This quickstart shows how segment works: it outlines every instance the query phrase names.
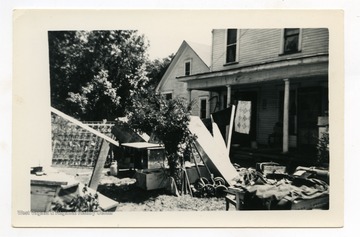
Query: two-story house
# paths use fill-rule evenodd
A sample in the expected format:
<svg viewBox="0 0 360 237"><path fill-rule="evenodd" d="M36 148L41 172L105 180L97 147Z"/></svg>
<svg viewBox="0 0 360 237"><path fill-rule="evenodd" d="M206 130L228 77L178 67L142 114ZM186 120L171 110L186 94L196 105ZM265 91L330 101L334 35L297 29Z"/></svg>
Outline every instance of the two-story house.
<svg viewBox="0 0 360 237"><path fill-rule="evenodd" d="M328 29L322 28L289 28L287 29L215 29L212 33L212 43L210 71L177 76L177 81L184 82L184 86L191 94L192 90L209 92L212 98L216 97L217 103L210 103L210 111L217 111L228 107L233 104L238 105L239 101L248 101L251 105L251 113L250 130L248 134L233 132L232 144L238 144L242 146L250 146L251 142L259 144L268 144L274 132L281 133L280 146L285 154L291 147L297 147L304 150L308 149L314 149L317 142L319 130L318 122L326 120L329 108L328 89L329 37Z"/></svg>
<svg viewBox="0 0 360 237"><path fill-rule="evenodd" d="M177 77L195 75L201 73L210 72L211 50L210 46L187 41L183 41L158 85L156 88L156 92L163 94L168 98L182 97L186 99L191 98L190 100L193 101L192 114L201 118L208 118L210 115L210 92L203 90L187 90L187 85L177 79Z"/></svg>

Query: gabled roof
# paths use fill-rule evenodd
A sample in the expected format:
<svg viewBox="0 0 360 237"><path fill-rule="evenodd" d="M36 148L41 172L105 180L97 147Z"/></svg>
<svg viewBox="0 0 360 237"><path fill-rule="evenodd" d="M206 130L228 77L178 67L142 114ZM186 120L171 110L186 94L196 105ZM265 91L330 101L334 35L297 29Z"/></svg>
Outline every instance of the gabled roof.
<svg viewBox="0 0 360 237"><path fill-rule="evenodd" d="M209 67L211 66L211 47L208 45L201 44L189 41L185 41L193 50L205 64Z"/></svg>
<svg viewBox="0 0 360 237"><path fill-rule="evenodd" d="M170 63L170 64L156 88L156 91L159 91L160 87L164 84L169 75L179 60L182 54L188 46L199 58L199 59L203 61L205 65L209 68L211 60L211 47L206 45L196 43L192 42L190 43L184 40L173 58Z"/></svg>

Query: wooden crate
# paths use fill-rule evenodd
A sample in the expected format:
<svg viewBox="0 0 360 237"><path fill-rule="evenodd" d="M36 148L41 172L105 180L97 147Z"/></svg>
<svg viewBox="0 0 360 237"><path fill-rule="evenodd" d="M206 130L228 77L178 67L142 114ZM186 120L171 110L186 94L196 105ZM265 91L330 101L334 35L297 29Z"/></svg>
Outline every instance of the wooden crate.
<svg viewBox="0 0 360 237"><path fill-rule="evenodd" d="M278 173L282 174L286 173L286 166L282 166L277 163L273 162L263 162L261 163L257 163L256 165L256 169L261 172L266 176L267 174Z"/></svg>
<svg viewBox="0 0 360 237"><path fill-rule="evenodd" d="M61 185L63 185L67 183L67 182L48 181L36 180L31 180L31 211L39 212L43 212L50 211L51 207L51 203L58 194L60 189L61 189Z"/></svg>
<svg viewBox="0 0 360 237"><path fill-rule="evenodd" d="M265 165L263 169L263 173L265 176L269 174L275 173L280 174L284 174L286 172L286 168L285 166L271 165Z"/></svg>
<svg viewBox="0 0 360 237"><path fill-rule="evenodd" d="M152 190L164 188L168 185L169 181L169 177L164 172L161 168L157 170L138 170L135 174L136 182L137 186L143 189L148 190Z"/></svg>
<svg viewBox="0 0 360 237"><path fill-rule="evenodd" d="M329 195L324 195L324 196L316 198L305 200L294 201L291 206L291 210L310 210L317 209L328 210L329 206Z"/></svg>

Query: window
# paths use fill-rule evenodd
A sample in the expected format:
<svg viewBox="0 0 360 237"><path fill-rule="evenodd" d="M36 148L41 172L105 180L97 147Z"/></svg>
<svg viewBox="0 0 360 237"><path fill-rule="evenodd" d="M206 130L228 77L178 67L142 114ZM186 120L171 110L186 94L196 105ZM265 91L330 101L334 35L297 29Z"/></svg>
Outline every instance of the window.
<svg viewBox="0 0 360 237"><path fill-rule="evenodd" d="M288 29L284 29L284 39L283 50L283 54L295 53L300 51L300 42L299 44L300 38L300 29L298 28L286 28Z"/></svg>
<svg viewBox="0 0 360 237"><path fill-rule="evenodd" d="M191 71L191 65L190 61L186 61L188 62L185 62L185 76L186 76L190 75Z"/></svg>
<svg viewBox="0 0 360 237"><path fill-rule="evenodd" d="M228 29L227 32L227 38L226 55L226 63L231 63L236 61L236 57L237 41L237 29Z"/></svg>
<svg viewBox="0 0 360 237"><path fill-rule="evenodd" d="M200 99L200 117L201 119L206 118L207 110L207 100L205 99Z"/></svg>
<svg viewBox="0 0 360 237"><path fill-rule="evenodd" d="M164 95L166 100L171 100L172 98L172 92L166 92L162 94Z"/></svg>

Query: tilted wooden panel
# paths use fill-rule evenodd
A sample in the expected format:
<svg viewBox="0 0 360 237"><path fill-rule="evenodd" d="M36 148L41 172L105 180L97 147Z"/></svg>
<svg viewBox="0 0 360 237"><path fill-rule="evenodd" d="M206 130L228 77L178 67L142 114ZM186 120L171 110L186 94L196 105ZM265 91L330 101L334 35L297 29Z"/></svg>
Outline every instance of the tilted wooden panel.
<svg viewBox="0 0 360 237"><path fill-rule="evenodd" d="M52 149L53 153L52 162L52 166L62 166L67 167L78 166L93 167L95 164L100 150L101 144L103 139L96 135L59 116L56 114L52 113ZM109 137L112 137L111 129L114 124L112 123L94 122L90 122L86 124L96 130ZM111 158L110 155L107 163L111 162Z"/></svg>

